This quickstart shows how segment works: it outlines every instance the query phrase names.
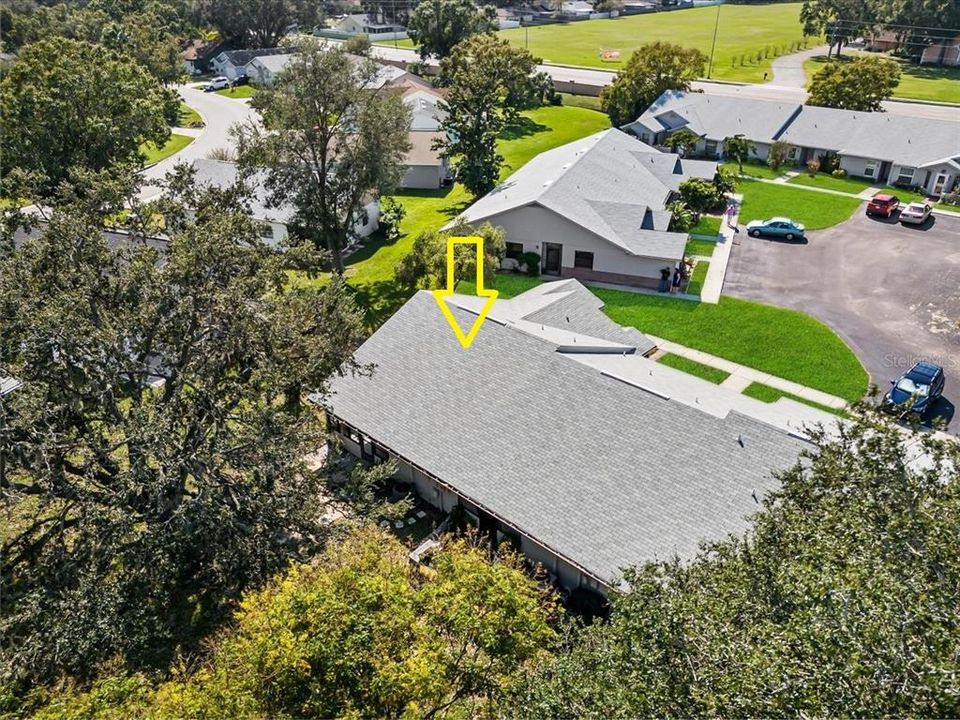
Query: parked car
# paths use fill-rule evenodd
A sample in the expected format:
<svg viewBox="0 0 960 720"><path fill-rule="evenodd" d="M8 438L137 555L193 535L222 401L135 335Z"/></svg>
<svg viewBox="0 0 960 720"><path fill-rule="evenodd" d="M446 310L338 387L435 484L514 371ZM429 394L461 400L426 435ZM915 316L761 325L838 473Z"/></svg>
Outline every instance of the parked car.
<svg viewBox="0 0 960 720"><path fill-rule="evenodd" d="M926 222L932 212L932 208L930 204L919 202L914 202L909 204L901 211L899 219L901 224L913 224L920 225Z"/></svg>
<svg viewBox="0 0 960 720"><path fill-rule="evenodd" d="M945 383L944 370L938 365L925 361L920 361L898 379L891 381L892 388L885 394L880 407L888 412L906 414L914 413L921 416L942 396Z"/></svg>
<svg viewBox="0 0 960 720"><path fill-rule="evenodd" d="M230 86L230 80L222 75L211 79L204 87L204 92L213 92Z"/></svg>
<svg viewBox="0 0 960 720"><path fill-rule="evenodd" d="M899 199L894 195L879 193L872 197L866 208L866 216L876 215L891 218L901 205Z"/></svg>
<svg viewBox="0 0 960 720"><path fill-rule="evenodd" d="M758 237L762 235L773 237L779 237L789 240L800 239L804 238L805 228L802 224L797 223L787 218L781 217L777 217L766 220L758 220L750 221L747 225L748 234L753 237Z"/></svg>

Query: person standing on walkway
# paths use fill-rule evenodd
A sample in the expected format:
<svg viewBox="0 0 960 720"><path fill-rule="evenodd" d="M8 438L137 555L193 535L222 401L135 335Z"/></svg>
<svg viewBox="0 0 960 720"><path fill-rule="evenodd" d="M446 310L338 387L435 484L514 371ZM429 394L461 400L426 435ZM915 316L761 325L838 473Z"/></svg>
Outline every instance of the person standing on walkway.
<svg viewBox="0 0 960 720"><path fill-rule="evenodd" d="M661 269L661 277L658 290L659 292L663 293L668 291L670 284L670 270L668 267Z"/></svg>
<svg viewBox="0 0 960 720"><path fill-rule="evenodd" d="M674 271L672 284L671 291L672 294L678 294L680 287L682 278L681 273L678 266Z"/></svg>

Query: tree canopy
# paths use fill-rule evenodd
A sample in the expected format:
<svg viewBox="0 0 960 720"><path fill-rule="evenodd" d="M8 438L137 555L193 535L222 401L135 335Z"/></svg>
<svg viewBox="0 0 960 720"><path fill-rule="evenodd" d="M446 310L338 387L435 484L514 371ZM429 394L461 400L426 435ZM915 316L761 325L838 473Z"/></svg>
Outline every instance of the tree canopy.
<svg viewBox="0 0 960 720"><path fill-rule="evenodd" d="M5 174L14 169L36 173L44 178L48 190L80 170L101 170L119 164L141 163L140 145L148 140L162 146L170 134L164 115L166 94L160 84L132 59L99 45L57 37L26 46L0 82L0 98L3 108L0 118L0 142Z"/></svg>
<svg viewBox="0 0 960 720"><path fill-rule="evenodd" d="M559 653L539 668L517 696L510 716L614 718L676 716L956 716L960 710L957 680L960 637L957 633L956 604L960 591L960 554L956 553L960 523L960 451L954 442L923 438L927 459L916 463L918 447L909 447L898 428L865 420L832 437L816 435L816 448L778 478L783 486L766 498L747 535L706 546L692 563L664 562L641 567L627 577L631 589L616 598L610 624L594 624L577 635L570 653Z"/></svg>
<svg viewBox="0 0 960 720"><path fill-rule="evenodd" d="M900 81L900 69L896 62L887 58L872 56L864 56L843 62L828 63L815 74L809 83L807 105L871 112L882 111L882 102L890 97Z"/></svg>
<svg viewBox="0 0 960 720"><path fill-rule="evenodd" d="M371 59L350 57L338 46L311 42L304 44L274 87L261 90L253 101L263 120L262 126L252 122L236 129L239 161L249 170L268 169L267 187L275 204L291 203L296 211L296 224L317 247L329 250L335 271L343 271L342 250L353 236L356 220L369 200L391 191L400 183L405 169L403 159L409 148L410 111L400 96L383 88L379 65Z"/></svg>
<svg viewBox="0 0 960 720"><path fill-rule="evenodd" d="M471 0L422 0L416 6L410 17L407 29L409 36L417 45L421 58L425 59L431 55L441 59L447 57L456 45L473 35L497 31L495 9L491 5L478 6Z"/></svg>
<svg viewBox="0 0 960 720"><path fill-rule="evenodd" d="M166 663L212 628L231 601L322 541L322 478L305 469L303 458L325 442L321 425L301 401L306 392L322 391L329 376L346 367L360 327L358 312L337 280L320 290L286 289L288 266L319 267L306 248L282 254L264 245L241 203L240 190L197 192L188 172L176 179L163 206L169 240L151 240L140 232L136 206L130 235L111 239L103 234L104 217L136 198L136 189L105 182L50 200L54 209L47 223L0 252L0 374L17 377L24 384L0 403L0 454L3 458L2 497L13 523L5 527L2 548L2 631L5 641L0 674L7 683L47 682L63 674L88 678L109 658L134 668Z"/></svg>
<svg viewBox="0 0 960 720"><path fill-rule="evenodd" d="M462 236L480 236L483 240L484 257L483 262L485 281L490 286L505 254L506 247L504 231L487 222L475 229L461 222L448 232L428 231L416 236L411 251L397 264L395 275L398 283L408 288L433 289L446 286L447 261L447 238ZM455 245L454 274L454 289L463 280L475 281L477 272L475 246Z"/></svg>
<svg viewBox="0 0 960 720"><path fill-rule="evenodd" d="M359 527L310 563L295 566L262 589L243 598L232 628L221 637L199 670L153 687L145 676L117 676L100 681L89 693L65 693L34 717L59 718L65 708L83 709L85 718L100 710L160 718L205 717L474 717L486 713L518 679L523 667L551 647L556 635L548 623L554 603L520 568L516 557L505 553L495 562L465 541L448 539L425 571L411 566L405 546L380 530Z"/></svg>
<svg viewBox="0 0 960 720"><path fill-rule="evenodd" d="M619 71L613 83L602 89L601 96L601 109L610 115L611 123L616 127L633 121L666 90L689 90L691 81L704 74L708 57L698 50L658 41L641 46L631 56L624 67Z"/></svg>
<svg viewBox="0 0 960 720"><path fill-rule="evenodd" d="M539 106L554 95L552 83L544 74L535 72L538 59L524 49L512 47L509 42L492 34L474 35L458 44L450 55L441 61L438 82L448 90L441 107L448 113L442 124L447 136L442 145L443 152L455 160L458 180L476 197L488 192L498 182L502 158L496 148L497 138L508 125L519 122L521 110Z"/></svg>
<svg viewBox="0 0 960 720"><path fill-rule="evenodd" d="M232 40L245 47L260 48L277 47L291 26L299 25L309 30L321 20L321 4L308 0L196 0L196 13L200 22L217 28L222 38Z"/></svg>

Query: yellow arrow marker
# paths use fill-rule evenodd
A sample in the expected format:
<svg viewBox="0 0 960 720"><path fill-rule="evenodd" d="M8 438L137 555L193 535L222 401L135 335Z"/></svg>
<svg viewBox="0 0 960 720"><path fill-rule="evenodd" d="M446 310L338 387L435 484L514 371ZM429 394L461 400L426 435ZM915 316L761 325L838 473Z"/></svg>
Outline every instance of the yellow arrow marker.
<svg viewBox="0 0 960 720"><path fill-rule="evenodd" d="M444 316L447 320L461 345L465 349L469 348L498 296L498 291L491 289L485 289L483 285L483 238L478 236L468 237L448 237L447 242L447 269L446 288L434 290L433 294ZM477 273L476 286L477 296L487 298L481 311L467 334L464 334L445 299L454 294L455 276L455 256L454 247L458 244L474 245L476 249L476 259Z"/></svg>

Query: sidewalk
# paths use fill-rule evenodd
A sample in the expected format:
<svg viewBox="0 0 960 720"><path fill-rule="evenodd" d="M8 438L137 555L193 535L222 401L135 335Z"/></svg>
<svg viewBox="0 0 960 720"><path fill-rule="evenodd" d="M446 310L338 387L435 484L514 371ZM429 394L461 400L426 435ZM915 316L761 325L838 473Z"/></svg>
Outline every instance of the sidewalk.
<svg viewBox="0 0 960 720"><path fill-rule="evenodd" d="M740 392L753 382L759 383L825 406L838 409L844 408L849 404L844 399L812 388L738 364L710 354L646 334L658 347L665 352L687 358L696 362L728 372L730 376L719 385Z"/></svg>
<svg viewBox="0 0 960 720"><path fill-rule="evenodd" d="M733 214L724 216L721 227L722 242L718 242L714 249L700 295L701 302L718 305L736 231L739 209L743 195L737 194L732 196L735 204Z"/></svg>

